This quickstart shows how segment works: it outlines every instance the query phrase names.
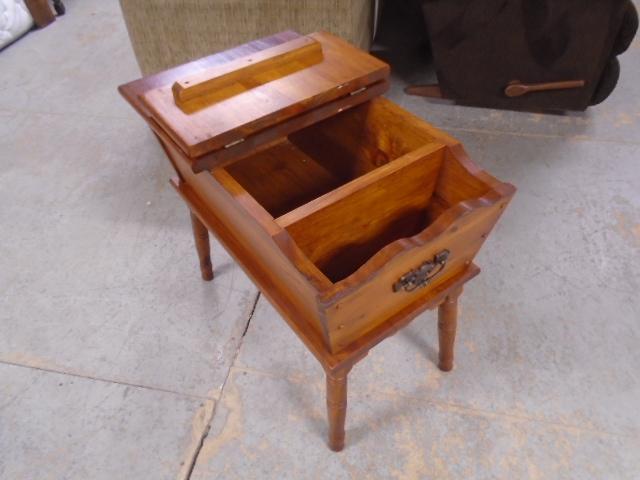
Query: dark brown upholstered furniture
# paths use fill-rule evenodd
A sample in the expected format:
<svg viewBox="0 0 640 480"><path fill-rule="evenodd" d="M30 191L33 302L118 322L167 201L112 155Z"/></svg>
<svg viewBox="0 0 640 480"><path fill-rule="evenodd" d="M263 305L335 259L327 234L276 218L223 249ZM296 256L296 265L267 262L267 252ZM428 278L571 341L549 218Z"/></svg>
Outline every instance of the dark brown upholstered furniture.
<svg viewBox="0 0 640 480"><path fill-rule="evenodd" d="M634 37L638 26L637 12L630 0L421 0L425 16L442 96L469 103L502 108L546 110L583 110L606 99L615 87L620 73L620 67L616 57L627 49ZM433 97L433 89L409 87L408 92Z"/></svg>

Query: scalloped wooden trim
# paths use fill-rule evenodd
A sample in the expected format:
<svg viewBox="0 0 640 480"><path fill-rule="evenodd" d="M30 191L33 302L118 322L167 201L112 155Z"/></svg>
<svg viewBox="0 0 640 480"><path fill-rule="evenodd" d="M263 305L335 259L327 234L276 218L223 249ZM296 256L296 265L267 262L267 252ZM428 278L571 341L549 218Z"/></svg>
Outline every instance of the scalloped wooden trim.
<svg viewBox="0 0 640 480"><path fill-rule="evenodd" d="M432 223L420 232L413 236L398 239L382 248L353 273L344 279L332 284L329 289L321 292L321 302L330 304L348 295L374 279L392 259L416 249L420 248L433 241L452 227L461 219L475 211L490 208L505 198L497 192L493 190L479 198L462 201L446 210Z"/></svg>

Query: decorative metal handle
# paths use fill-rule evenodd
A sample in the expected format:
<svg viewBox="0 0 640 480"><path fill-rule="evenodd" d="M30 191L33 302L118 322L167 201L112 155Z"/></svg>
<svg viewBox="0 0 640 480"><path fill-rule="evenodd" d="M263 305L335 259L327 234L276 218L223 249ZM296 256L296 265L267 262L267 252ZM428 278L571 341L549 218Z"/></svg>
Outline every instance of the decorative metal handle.
<svg viewBox="0 0 640 480"><path fill-rule="evenodd" d="M415 289L423 287L427 284L444 269L450 253L446 249L434 255L433 259L425 262L417 268L405 274L397 281L393 285L393 291L397 292L401 290L408 292L414 291Z"/></svg>

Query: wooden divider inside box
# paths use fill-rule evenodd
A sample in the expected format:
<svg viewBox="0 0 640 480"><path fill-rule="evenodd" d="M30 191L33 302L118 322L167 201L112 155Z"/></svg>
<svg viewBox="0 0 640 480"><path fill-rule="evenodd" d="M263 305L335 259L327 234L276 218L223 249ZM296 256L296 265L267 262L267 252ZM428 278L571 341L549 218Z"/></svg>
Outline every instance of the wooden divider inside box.
<svg viewBox="0 0 640 480"><path fill-rule="evenodd" d="M225 168L275 219L322 195L331 191L410 152L430 144L441 144L430 133L424 123L417 121L390 102L380 97L294 133L278 143L242 159Z"/></svg>
<svg viewBox="0 0 640 480"><path fill-rule="evenodd" d="M346 278L353 273L382 248L396 240L413 236L425 229L429 222L427 209L435 187L444 153L444 145L430 144L406 155L332 192L277 219L278 224L287 230L298 246L317 267L334 283Z"/></svg>

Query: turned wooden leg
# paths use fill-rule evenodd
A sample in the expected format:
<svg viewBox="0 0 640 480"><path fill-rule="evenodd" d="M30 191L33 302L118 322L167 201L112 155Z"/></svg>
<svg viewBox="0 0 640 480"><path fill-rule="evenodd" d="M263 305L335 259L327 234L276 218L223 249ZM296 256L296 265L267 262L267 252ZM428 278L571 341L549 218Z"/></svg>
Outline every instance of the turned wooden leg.
<svg viewBox="0 0 640 480"><path fill-rule="evenodd" d="M209 233L207 229L197 216L192 212L190 212L195 244L199 259L201 272L203 280L209 281L213 279L213 270L210 255Z"/></svg>
<svg viewBox="0 0 640 480"><path fill-rule="evenodd" d="M457 302L461 291L457 291L449 294L440 305L438 311L438 325L439 347L439 362L438 367L443 371L447 372L453 369L454 347L457 324Z"/></svg>
<svg viewBox="0 0 640 480"><path fill-rule="evenodd" d="M348 370L344 370L337 372L327 373L326 378L326 394L329 429L329 446L331 450L338 452L344 448L345 436L345 423L347 404L347 380Z"/></svg>

